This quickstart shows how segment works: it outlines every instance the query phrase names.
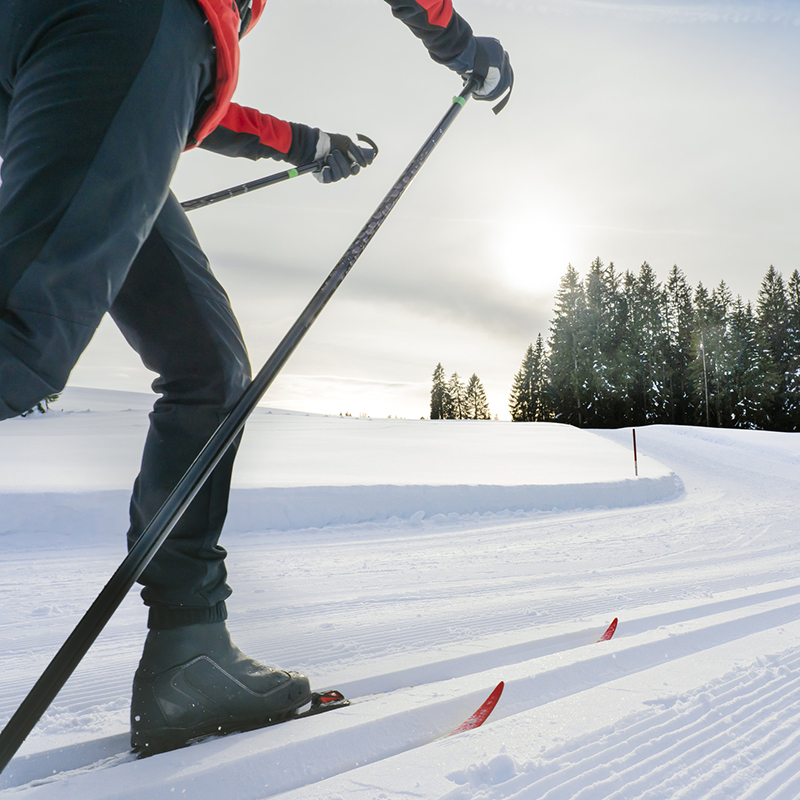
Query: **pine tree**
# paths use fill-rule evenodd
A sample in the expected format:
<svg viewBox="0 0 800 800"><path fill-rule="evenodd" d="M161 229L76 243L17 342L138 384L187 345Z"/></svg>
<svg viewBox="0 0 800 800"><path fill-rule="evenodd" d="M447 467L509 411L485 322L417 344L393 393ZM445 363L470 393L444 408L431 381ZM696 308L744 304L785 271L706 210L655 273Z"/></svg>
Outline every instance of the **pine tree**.
<svg viewBox="0 0 800 800"><path fill-rule="evenodd" d="M533 369L531 379L532 392L531 397L534 414L534 421L547 421L552 419L552 393L548 378L549 368L549 360L541 333L538 333L534 352Z"/></svg>
<svg viewBox="0 0 800 800"><path fill-rule="evenodd" d="M445 376L445 372L440 362L435 369L433 376L433 384L431 392L430 420L445 419L445 409L447 393L447 388Z"/></svg>
<svg viewBox="0 0 800 800"><path fill-rule="evenodd" d="M693 342L694 358L690 368L692 377L697 390L697 414L696 423L716 427L719 423L716 415L715 392L717 381L716 368L718 353L715 344L718 338L715 331L719 324L713 297L700 281L694 293L695 323Z"/></svg>
<svg viewBox="0 0 800 800"><path fill-rule="evenodd" d="M765 408L771 403L774 378L769 375L769 366L764 364L756 341L756 319L750 303L744 304L741 297L737 297L730 316L730 336L736 356L731 387L731 394L735 404L733 412L735 427L754 429L761 427L765 420Z"/></svg>
<svg viewBox="0 0 800 800"><path fill-rule="evenodd" d="M589 378L591 399L587 404L587 424L598 427L617 427L630 423L630 403L627 393L630 365L628 355L628 342L630 334L630 299L624 290L624 278L616 272L613 262L605 268L599 257L592 264L586 280L586 346L592 354L592 373Z"/></svg>
<svg viewBox="0 0 800 800"><path fill-rule="evenodd" d="M734 326L733 312L737 309L727 286L723 280L711 293L700 283L695 293L695 327L693 339L694 359L690 367L690 374L695 387L696 423L718 427L731 427L738 424L738 400L735 387L739 379L739 374L748 371L749 367L741 359L747 356L747 348L743 355L742 346L746 341L747 319L740 314L736 321L738 328Z"/></svg>
<svg viewBox="0 0 800 800"><path fill-rule="evenodd" d="M692 302L692 291L683 273L677 266L673 265L666 284L664 296L664 325L668 344L666 384L667 394L665 404L666 421L672 424L688 424L694 420L694 388L689 369L693 357L692 344L694 313Z"/></svg>
<svg viewBox="0 0 800 800"><path fill-rule="evenodd" d="M548 361L541 334L537 335L536 346L529 345L519 371L515 377L509 402L512 420L525 422L544 421L551 418L549 387L547 379Z"/></svg>
<svg viewBox="0 0 800 800"><path fill-rule="evenodd" d="M651 266L644 261L634 281L628 282L629 306L633 313L629 330L630 386L634 424L659 422L664 420L667 403L667 372L666 368L668 345L662 310L665 303L663 291Z"/></svg>
<svg viewBox="0 0 800 800"><path fill-rule="evenodd" d="M604 364L601 400L607 409L599 418L604 427L620 427L628 421L629 409L624 392L626 363L625 354L625 344L628 333L630 313L628 303L622 289L622 277L616 271L612 261L603 272L603 289L604 331L600 347Z"/></svg>
<svg viewBox="0 0 800 800"><path fill-rule="evenodd" d="M531 343L527 350L519 371L515 376L509 401L509 405L512 421L517 422L529 422L535 420L532 397L533 391L532 382L533 378L535 351Z"/></svg>
<svg viewBox="0 0 800 800"><path fill-rule="evenodd" d="M596 258L592 263L584 283L585 310L584 315L584 356L590 367L587 373L584 400L585 424L594 427L607 427L615 424L617 416L621 413L620 380L620 348L625 336L627 306L620 290L620 280L612 263L606 268L600 258Z"/></svg>
<svg viewBox="0 0 800 800"><path fill-rule="evenodd" d="M592 371L592 362L587 357L586 345L585 314L586 305L584 288L575 269L569 264L555 299L555 317L551 323L549 344L550 360L550 382L553 394L553 416L558 421L583 426L587 418L587 389Z"/></svg>
<svg viewBox="0 0 800 800"><path fill-rule="evenodd" d="M711 332L710 344L715 353L715 375L716 381L714 399L715 413L719 427L731 427L736 424L737 414L737 399L734 394L739 369L747 369L746 360L747 352L742 353L740 340L733 330L732 309L735 309L731 293L723 280L717 287L712 293L711 300L716 325ZM740 363L742 356L746 361Z"/></svg>
<svg viewBox="0 0 800 800"><path fill-rule="evenodd" d="M786 411L790 424L789 430L800 431L800 272L794 270L787 284L788 321L787 328L788 354L788 363L785 392L786 398Z"/></svg>
<svg viewBox="0 0 800 800"><path fill-rule="evenodd" d="M465 391L464 398L464 419L491 419L491 416L484 388L477 375L473 374L470 378Z"/></svg>
<svg viewBox="0 0 800 800"><path fill-rule="evenodd" d="M786 285L780 273L771 264L763 280L759 293L757 311L757 340L765 362L773 365L776 380L774 395L766 410L767 424L770 430L792 430L792 421L790 415L787 394L789 374L791 369L788 337L789 315L789 302Z"/></svg>
<svg viewBox="0 0 800 800"><path fill-rule="evenodd" d="M607 383L607 364L603 344L608 327L605 312L604 266L599 256L592 263L584 283L584 305L581 322L583 345L583 356L589 368L585 374L582 388L583 416L582 424L593 427L601 427Z"/></svg>
<svg viewBox="0 0 800 800"><path fill-rule="evenodd" d="M465 388L456 372L454 372L451 377L447 385L447 392L444 410L444 419L464 419L464 400Z"/></svg>

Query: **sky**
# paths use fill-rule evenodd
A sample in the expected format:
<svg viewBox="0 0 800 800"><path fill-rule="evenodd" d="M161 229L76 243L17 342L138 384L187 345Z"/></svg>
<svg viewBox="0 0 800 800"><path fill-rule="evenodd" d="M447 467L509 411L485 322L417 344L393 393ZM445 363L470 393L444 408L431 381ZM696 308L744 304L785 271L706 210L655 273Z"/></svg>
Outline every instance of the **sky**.
<svg viewBox="0 0 800 800"><path fill-rule="evenodd" d="M800 7L794 2L605 2L601 0L455 0L456 7L478 34L498 37L510 55L517 79L510 104L496 117L487 103L469 102L265 397L266 405L310 412L416 418L428 415L432 372L440 361L448 374L478 375L486 389L492 414L507 420L510 387L529 343L548 334L553 299L568 263L584 275L594 257L634 272L647 260L662 281L676 263L693 285L727 283L733 294L755 302L761 280L771 263L787 277L800 266L800 149L796 144L800 121ZM191 221L238 315L255 369L259 369L448 108L461 83L457 76L430 60L422 46L380 0L270 0L259 24L245 39L237 101L276 116L350 134L365 133L381 146L377 161L357 177L325 187L309 176L192 213ZM147 391L152 378L107 319L72 374L70 385ZM237 160L195 151L183 155L172 185L179 199L187 199L286 168L278 162Z"/></svg>

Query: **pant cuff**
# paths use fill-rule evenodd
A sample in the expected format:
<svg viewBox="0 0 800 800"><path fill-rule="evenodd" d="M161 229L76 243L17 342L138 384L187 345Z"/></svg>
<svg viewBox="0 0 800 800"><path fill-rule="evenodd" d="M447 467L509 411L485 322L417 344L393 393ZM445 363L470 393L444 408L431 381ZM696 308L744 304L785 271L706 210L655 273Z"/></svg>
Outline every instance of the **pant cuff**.
<svg viewBox="0 0 800 800"><path fill-rule="evenodd" d="M226 620L228 616L225 602L221 601L214 606L208 608L198 607L186 607L150 606L148 622L148 628L152 630L162 630L183 627L189 625L222 622Z"/></svg>

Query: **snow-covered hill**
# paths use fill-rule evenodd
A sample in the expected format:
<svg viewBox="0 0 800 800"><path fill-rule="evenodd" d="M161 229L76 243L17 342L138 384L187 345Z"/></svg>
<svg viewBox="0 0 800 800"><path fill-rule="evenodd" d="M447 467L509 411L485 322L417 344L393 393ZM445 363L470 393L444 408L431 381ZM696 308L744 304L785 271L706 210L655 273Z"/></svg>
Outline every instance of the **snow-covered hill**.
<svg viewBox="0 0 800 800"><path fill-rule="evenodd" d="M247 434L237 459L228 529L237 531L284 530L384 519L475 513L626 506L661 500L682 491L672 471L648 458L640 460L640 479L635 480L630 441L620 448L597 436L563 425L523 426L501 423L327 417L258 408L247 425ZM70 388L50 413L5 422L0 435L0 534L19 534L27 542L35 531L84 539L100 529L125 527L130 488L137 473L152 399L149 395Z"/></svg>
<svg viewBox="0 0 800 800"><path fill-rule="evenodd" d="M125 752L130 683L143 639L145 614L134 590L0 780L0 791L24 798L266 798L524 798L793 798L800 796L800 527L796 508L800 487L800 440L796 435L665 427L639 428L640 478L634 478L629 431L585 432L562 426L379 420L310 416L258 409L239 460L226 539L233 590L229 625L238 644L257 658L306 671L318 687L336 685L355 700L349 709L134 762ZM0 425L0 724L5 722L123 555L127 488L135 477L150 397L71 389L53 412ZM501 678L508 686L490 722L477 731L437 742L437 737L468 716ZM612 642L593 643L617 614L621 625Z"/></svg>

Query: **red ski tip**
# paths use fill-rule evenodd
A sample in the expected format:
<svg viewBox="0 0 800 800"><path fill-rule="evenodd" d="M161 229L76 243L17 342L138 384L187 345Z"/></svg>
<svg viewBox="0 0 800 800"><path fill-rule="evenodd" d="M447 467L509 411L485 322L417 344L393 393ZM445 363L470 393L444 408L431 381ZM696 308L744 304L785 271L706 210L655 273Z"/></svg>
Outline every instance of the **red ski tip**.
<svg viewBox="0 0 800 800"><path fill-rule="evenodd" d="M604 641L610 640L613 636L616 630L618 623L618 618L614 618L614 619L605 632L597 641L599 642Z"/></svg>
<svg viewBox="0 0 800 800"><path fill-rule="evenodd" d="M448 734L450 736L480 727L484 723L496 706L504 689L504 683L502 680L495 688L489 696L473 715L463 723Z"/></svg>

